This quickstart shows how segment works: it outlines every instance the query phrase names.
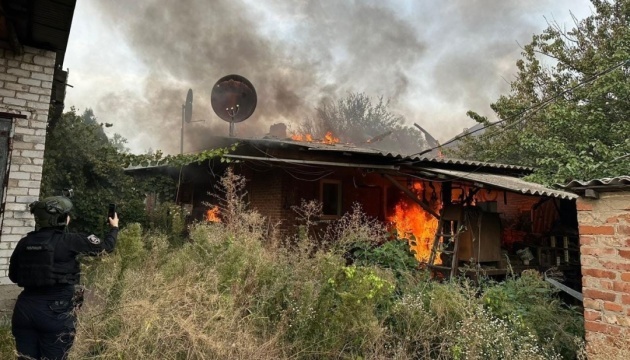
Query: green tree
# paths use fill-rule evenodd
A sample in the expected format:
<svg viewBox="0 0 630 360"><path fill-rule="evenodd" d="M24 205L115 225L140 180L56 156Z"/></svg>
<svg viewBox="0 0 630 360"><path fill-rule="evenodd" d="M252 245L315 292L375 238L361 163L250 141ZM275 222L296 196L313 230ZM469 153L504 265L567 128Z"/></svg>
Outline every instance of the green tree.
<svg viewBox="0 0 630 360"><path fill-rule="evenodd" d="M335 101L329 101L316 108L316 114L314 118L305 119L300 126L300 132L312 134L317 138L322 138L329 130L335 136L339 137L342 142L347 142L359 145L374 147L383 150L405 153L413 153L422 150L426 145L423 135L418 129L404 125L404 118L394 113L389 110L389 102L382 97L378 97L374 103L370 97L363 93L349 93L346 97Z"/></svg>
<svg viewBox="0 0 630 360"><path fill-rule="evenodd" d="M91 110L86 110L80 117L73 109L61 116L55 128L48 132L47 138L42 180L42 197L60 195L63 188L72 188L75 194L72 200L75 206L70 227L74 230L90 232L103 232L106 226L107 203L117 203L122 224L129 222L141 222L145 221L144 202L145 196L144 183L124 174L123 165L126 158L107 138Z"/></svg>
<svg viewBox="0 0 630 360"><path fill-rule="evenodd" d="M536 169L530 180L545 183L564 183L571 179L589 179L630 174L630 65L630 0L592 0L594 14L580 21L574 18L574 28L568 31L553 21L542 34L534 35L531 42L523 48L523 58L517 62L518 72L508 95L502 96L491 106L501 122L488 128L481 135L465 137L454 152L456 156L471 159L532 166ZM481 123L489 124L488 119L470 111L469 116Z"/></svg>

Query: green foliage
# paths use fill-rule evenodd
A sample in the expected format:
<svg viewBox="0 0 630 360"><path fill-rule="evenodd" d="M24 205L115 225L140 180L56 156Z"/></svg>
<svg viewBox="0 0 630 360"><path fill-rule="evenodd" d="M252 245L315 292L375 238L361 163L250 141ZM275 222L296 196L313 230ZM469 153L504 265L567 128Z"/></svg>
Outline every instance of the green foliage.
<svg viewBox="0 0 630 360"><path fill-rule="evenodd" d="M90 109L82 116L77 115L74 110L62 115L54 129L47 134L47 139L42 178L42 197L60 195L63 188L73 188L75 195L72 199L75 209L71 215L72 219L70 227L77 231L102 233L107 229L106 216L108 203L116 203L122 226L126 223L144 221L144 204L145 192L139 183L124 173L119 152L109 142L102 129L96 122Z"/></svg>
<svg viewBox="0 0 630 360"><path fill-rule="evenodd" d="M576 23L570 31L553 22L542 34L534 35L531 43L523 47L523 58L517 62L518 72L516 79L512 82L510 94L502 96L491 106L503 123L489 128L480 136L466 137L454 155L473 159L531 166L537 169L530 179L541 183L565 183L571 179L588 179L627 174L630 170L630 120L630 104L627 100L630 95L630 0L605 1L593 0L594 14ZM469 111L470 117L481 123L487 123L487 119ZM586 85L576 86L588 80Z"/></svg>
<svg viewBox="0 0 630 360"><path fill-rule="evenodd" d="M409 257L402 241L377 247L365 247L354 264L348 265L345 257L350 244L376 245L383 234L382 227L374 223L357 208L326 235L329 243L340 242L342 246L313 247L308 253L297 252L269 239L264 219L243 204L228 204L244 200L238 195L242 184L231 174L233 188L226 192L220 218L231 217L229 222L192 224L184 242L173 242L170 235L152 231L143 233L139 224L130 225L121 231L116 253L85 263L83 280L90 294L78 318L77 338L70 358L118 359L122 358L209 359L242 358L271 359L319 359L326 358L361 359L558 359L561 351L564 358L575 358L580 314L567 310L540 276L529 273L505 283L485 283L481 287L464 280L439 283L430 280L426 272L407 269L407 265L396 261L394 256ZM10 349L3 349L0 356L11 357Z"/></svg>
<svg viewBox="0 0 630 360"><path fill-rule="evenodd" d="M418 268L418 262L410 251L408 243L405 241L393 240L395 241L388 241L378 246L374 247L364 243L359 243L352 249L352 257L358 265L367 266L377 266L393 270L396 273L404 273Z"/></svg>
<svg viewBox="0 0 630 360"><path fill-rule="evenodd" d="M584 326L581 310L563 305L556 295L557 291L544 281L540 273L533 271L524 271L520 277L508 279L504 282L493 284L483 294L482 298L484 306L494 315L503 320L513 323L518 331L525 334L532 333L540 339L548 339L543 348L557 352L568 358L578 350L574 338L583 336ZM547 321L554 318L558 321Z"/></svg>
<svg viewBox="0 0 630 360"><path fill-rule="evenodd" d="M116 248L117 250L117 255L121 258L123 268L138 261L144 257L145 247L142 237L142 228L139 224L135 223L128 226L119 232Z"/></svg>
<svg viewBox="0 0 630 360"><path fill-rule="evenodd" d="M231 160L222 156L234 150L238 147L238 142L227 148L220 148L204 150L200 152L191 154L164 155L160 150L146 154L131 154L125 153L121 154L121 163L124 167L137 166L143 167L152 166L166 166L179 167L194 163L200 163L210 159L219 158L221 162L227 163Z"/></svg>
<svg viewBox="0 0 630 360"><path fill-rule="evenodd" d="M165 176L133 177L126 174L123 170L132 165L140 166L159 165L181 166L195 162L202 162L215 157L219 157L232 149L213 149L194 154L164 156L161 152L143 155L130 154L124 146L126 140L116 133L110 142L91 109L87 109L80 117L73 109L61 116L56 126L48 133L42 178L42 196L60 195L63 188L73 188L75 196L72 200L75 206L75 210L72 215L71 229L77 231L102 233L107 229L106 220L107 204L116 203L122 227L128 223L138 222L147 225L150 219L146 215L144 202L147 194L155 194L158 203L171 201L175 199L176 186L173 180ZM183 232L183 225L173 220L170 225L180 227L176 231Z"/></svg>
<svg viewBox="0 0 630 360"><path fill-rule="evenodd" d="M333 251L319 251L307 256L300 256L281 248L268 247L259 229L242 216L238 230L221 223L196 224L190 228L188 241L178 245L166 245L166 236L154 233L142 235L138 225L121 234L121 243L116 256L107 258L89 268L87 288L97 289L98 302L87 305L79 316L78 336L72 358L95 357L113 359L120 356L134 358L242 358L275 359L282 358L315 359L325 358L402 359L559 359L560 351L565 358L575 358L579 334L572 331L579 325L579 314L567 310L539 276L527 273L506 283L486 283L481 288L467 281L442 283L432 282L424 272L400 270L400 276L394 276L391 270L377 265L347 265L341 253Z"/></svg>

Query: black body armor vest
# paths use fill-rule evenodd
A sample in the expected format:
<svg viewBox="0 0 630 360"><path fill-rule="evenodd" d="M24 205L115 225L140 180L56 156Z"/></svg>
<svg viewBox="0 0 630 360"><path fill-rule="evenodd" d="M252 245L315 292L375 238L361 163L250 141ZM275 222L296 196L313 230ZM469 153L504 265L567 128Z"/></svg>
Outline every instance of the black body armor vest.
<svg viewBox="0 0 630 360"><path fill-rule="evenodd" d="M71 261L59 263L55 263L55 250L59 242L63 240L63 232L54 231L53 235L35 232L27 235L24 241L18 260L18 272L17 282L18 286L26 288L42 287L46 287L58 285L72 285L77 284L79 278L80 266L78 262L72 256Z"/></svg>

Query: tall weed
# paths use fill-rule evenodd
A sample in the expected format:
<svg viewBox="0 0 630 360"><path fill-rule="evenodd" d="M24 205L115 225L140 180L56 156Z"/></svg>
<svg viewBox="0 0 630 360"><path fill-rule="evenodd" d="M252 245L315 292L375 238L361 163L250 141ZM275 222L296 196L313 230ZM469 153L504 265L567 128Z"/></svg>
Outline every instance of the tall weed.
<svg viewBox="0 0 630 360"><path fill-rule="evenodd" d="M308 241L316 241L308 230L309 222L298 242L286 240L287 247L270 245L265 219L242 203L241 181L231 181L221 204L221 223L200 223L187 227L185 242L173 242L170 235L152 231L143 233L139 226L131 226L120 234L119 246L115 254L87 264L85 280L91 295L79 316L78 334L71 358L128 359L150 358L169 359L537 359L575 358L578 347L566 344L579 336L579 316L562 305L542 279L531 274L503 283L487 283L480 287L465 280L442 283L432 282L426 272L419 270L407 260L413 256L397 243L387 243L389 236L382 225L369 218L357 206L326 232L324 245L311 246ZM549 324L551 316L559 325Z"/></svg>

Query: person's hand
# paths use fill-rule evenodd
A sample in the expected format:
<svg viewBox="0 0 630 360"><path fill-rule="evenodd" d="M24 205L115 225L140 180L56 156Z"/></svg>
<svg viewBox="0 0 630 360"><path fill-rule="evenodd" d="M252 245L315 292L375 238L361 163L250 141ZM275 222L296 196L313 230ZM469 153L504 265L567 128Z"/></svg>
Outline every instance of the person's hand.
<svg viewBox="0 0 630 360"><path fill-rule="evenodd" d="M113 218L109 217L108 220L111 227L118 227L118 224L119 220L117 214L118 213L114 213L114 217Z"/></svg>

